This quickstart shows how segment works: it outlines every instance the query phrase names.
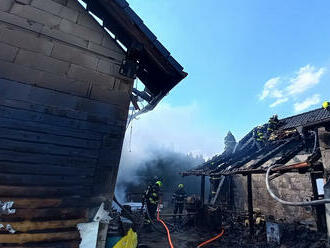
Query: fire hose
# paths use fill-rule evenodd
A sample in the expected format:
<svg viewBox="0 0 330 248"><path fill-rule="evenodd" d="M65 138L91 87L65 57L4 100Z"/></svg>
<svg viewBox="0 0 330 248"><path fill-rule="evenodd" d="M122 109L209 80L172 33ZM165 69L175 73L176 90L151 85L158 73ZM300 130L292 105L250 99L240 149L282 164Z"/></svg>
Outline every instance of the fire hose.
<svg viewBox="0 0 330 248"><path fill-rule="evenodd" d="M306 206L319 205L323 204L330 203L330 199L315 200L311 201L299 202L292 202L283 200L276 196L272 191L270 187L269 180L269 175L271 170L277 166L278 165L273 165L268 168L266 174L266 186L267 190L272 198L277 201L281 203L281 204L293 206Z"/></svg>
<svg viewBox="0 0 330 248"><path fill-rule="evenodd" d="M161 220L159 216L160 208L159 210L159 206L158 204L157 211L157 221L158 221L165 227L167 234L169 244L171 248L174 248L174 246L173 246L170 234L170 232L167 226L163 220L162 219Z"/></svg>
<svg viewBox="0 0 330 248"><path fill-rule="evenodd" d="M154 222L152 217L151 217L149 212L148 205L146 205L146 213L149 220L154 229L159 232L163 234L167 234L167 233L160 229L159 228ZM172 232L174 230L173 226L172 226L170 231ZM166 223L167 225L171 225L170 223Z"/></svg>
<svg viewBox="0 0 330 248"><path fill-rule="evenodd" d="M222 236L224 233L224 229L222 229L221 233L214 237L198 245L197 248L199 248L208 244L212 242L221 237L222 237Z"/></svg>

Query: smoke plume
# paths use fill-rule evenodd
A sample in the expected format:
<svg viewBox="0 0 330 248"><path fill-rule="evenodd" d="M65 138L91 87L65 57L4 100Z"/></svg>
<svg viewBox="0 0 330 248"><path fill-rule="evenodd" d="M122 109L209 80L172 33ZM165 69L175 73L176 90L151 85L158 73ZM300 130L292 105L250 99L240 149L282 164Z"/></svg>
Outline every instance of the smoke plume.
<svg viewBox="0 0 330 248"><path fill-rule="evenodd" d="M128 128L126 132L120 166L116 189L117 196L122 202L126 200L127 193L143 193L150 180L157 176L163 180L164 186L161 191L170 193L174 191L179 183L183 183L187 192L191 194L199 193L200 189L200 178L196 177L188 177L182 178L179 173L203 163L205 157L211 157L217 152L223 150L223 139L220 134L216 135L219 131L211 128L206 129L204 126L199 126L200 121L200 108L195 104L186 106L174 107L167 104L160 104L156 109L149 113L141 116L138 120L134 120Z"/></svg>
<svg viewBox="0 0 330 248"><path fill-rule="evenodd" d="M185 154L167 150L159 150L153 152L153 156L143 161L137 161L136 165L137 168L131 178L125 178L122 174L117 185L118 189L126 196L125 200L134 199L138 199L145 190L148 184L154 180L154 178L158 178L163 182L162 191L165 197L168 198L176 189L178 184L183 183L188 194L198 194L200 190L199 177L183 177L178 173L187 170L204 162L203 156L194 156L191 154L185 155Z"/></svg>

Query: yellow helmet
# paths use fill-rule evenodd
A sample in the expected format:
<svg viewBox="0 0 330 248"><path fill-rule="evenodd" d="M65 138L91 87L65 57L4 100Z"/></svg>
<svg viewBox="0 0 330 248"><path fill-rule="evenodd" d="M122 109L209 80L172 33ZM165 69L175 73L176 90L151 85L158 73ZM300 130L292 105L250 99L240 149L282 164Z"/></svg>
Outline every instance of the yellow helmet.
<svg viewBox="0 0 330 248"><path fill-rule="evenodd" d="M185 186L183 184L179 184L178 187L179 188L183 188Z"/></svg>
<svg viewBox="0 0 330 248"><path fill-rule="evenodd" d="M163 185L161 181L157 181L156 184L157 185L160 187Z"/></svg>
<svg viewBox="0 0 330 248"><path fill-rule="evenodd" d="M328 101L324 101L326 102L323 102L322 106L324 109L328 109L330 105L330 103Z"/></svg>

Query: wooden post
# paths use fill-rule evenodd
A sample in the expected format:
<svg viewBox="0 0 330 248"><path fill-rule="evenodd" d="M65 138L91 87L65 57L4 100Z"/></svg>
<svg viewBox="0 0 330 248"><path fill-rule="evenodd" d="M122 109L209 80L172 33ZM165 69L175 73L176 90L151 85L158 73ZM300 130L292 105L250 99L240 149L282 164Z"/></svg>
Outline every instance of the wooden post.
<svg viewBox="0 0 330 248"><path fill-rule="evenodd" d="M253 175L249 174L247 176L247 181L248 205L248 212L249 222L250 234L250 238L252 239L254 235L254 227L253 210L253 203L252 186L252 176Z"/></svg>
<svg viewBox="0 0 330 248"><path fill-rule="evenodd" d="M316 217L317 231L325 233L326 231L326 229L324 220L325 216L324 211L324 206L322 205L317 205L313 207L315 212ZM313 195L313 200L319 200L319 197L317 185L316 179L317 181L317 176L313 173L310 174L312 187Z"/></svg>
<svg viewBox="0 0 330 248"><path fill-rule="evenodd" d="M202 206L204 206L205 200L205 176L204 174L201 178L201 200Z"/></svg>
<svg viewBox="0 0 330 248"><path fill-rule="evenodd" d="M102 223L100 223L99 226L97 241L97 243L96 248L102 248L106 247L106 243L108 227L108 224Z"/></svg>
<svg viewBox="0 0 330 248"><path fill-rule="evenodd" d="M318 129L319 146L321 151L322 157L322 161L324 169L324 177L326 181L326 183L324 186L324 197L326 198L330 198L330 131L325 129L324 127ZM327 225L328 241L328 246L330 243L330 204L325 204L326 221Z"/></svg>

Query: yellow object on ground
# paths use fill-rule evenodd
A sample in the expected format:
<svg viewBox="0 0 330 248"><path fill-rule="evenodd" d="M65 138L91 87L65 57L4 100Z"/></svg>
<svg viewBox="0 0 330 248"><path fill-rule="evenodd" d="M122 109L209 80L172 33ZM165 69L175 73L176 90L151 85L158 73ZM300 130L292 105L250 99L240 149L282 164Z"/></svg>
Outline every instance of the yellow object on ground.
<svg viewBox="0 0 330 248"><path fill-rule="evenodd" d="M137 234L131 229L130 229L127 234L127 235L122 238L114 247L115 248L136 248L137 246Z"/></svg>

